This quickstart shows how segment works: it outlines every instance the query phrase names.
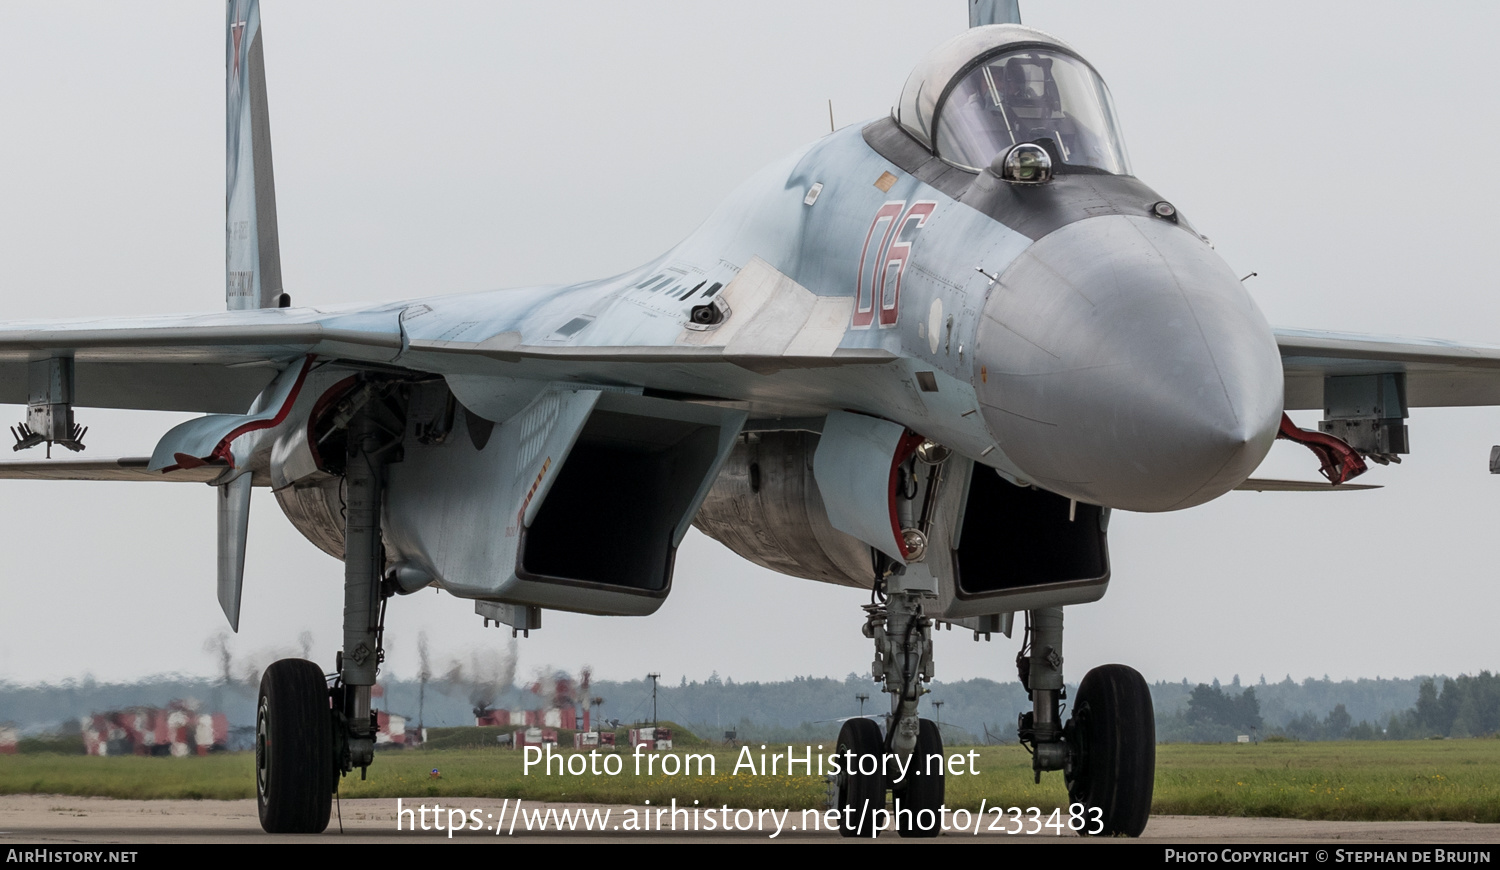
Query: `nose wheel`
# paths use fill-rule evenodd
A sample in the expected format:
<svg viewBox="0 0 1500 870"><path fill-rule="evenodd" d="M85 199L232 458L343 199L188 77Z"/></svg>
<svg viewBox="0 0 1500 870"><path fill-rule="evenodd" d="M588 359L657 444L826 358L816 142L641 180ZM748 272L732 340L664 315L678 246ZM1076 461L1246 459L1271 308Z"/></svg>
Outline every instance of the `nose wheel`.
<svg viewBox="0 0 1500 870"><path fill-rule="evenodd" d="M1105 836L1139 836L1147 825L1154 788L1155 739L1153 710L1147 683L1137 671L1125 665L1111 664L1090 669L1079 686L1073 715L1065 732L1070 745L1069 764L1064 773L1070 800L1087 808L1085 831Z"/></svg>

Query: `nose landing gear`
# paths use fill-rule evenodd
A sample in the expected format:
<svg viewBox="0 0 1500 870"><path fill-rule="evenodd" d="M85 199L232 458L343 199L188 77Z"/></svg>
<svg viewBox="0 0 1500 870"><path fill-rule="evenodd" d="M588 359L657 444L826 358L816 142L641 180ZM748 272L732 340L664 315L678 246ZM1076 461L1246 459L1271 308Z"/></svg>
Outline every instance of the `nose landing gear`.
<svg viewBox="0 0 1500 870"><path fill-rule="evenodd" d="M1034 774L1038 783L1042 772L1062 769L1071 803L1083 806L1084 822L1080 834L1139 837L1147 824L1154 787L1155 738L1153 709L1147 683L1136 670L1121 664L1102 665L1087 672L1079 685L1071 716L1062 726L1060 713L1065 691L1062 675L1062 607L1037 609L1029 613L1029 652L1017 657L1021 678L1033 697L1033 711L1022 716L1018 732L1021 742L1032 750Z"/></svg>
<svg viewBox="0 0 1500 870"><path fill-rule="evenodd" d="M1153 792L1155 755L1154 714L1147 685L1139 673L1126 665L1110 664L1091 669L1080 684L1072 718L1066 731L1071 760L1064 773L1070 800L1089 809L1085 831L1108 836L1139 836L1147 824Z"/></svg>

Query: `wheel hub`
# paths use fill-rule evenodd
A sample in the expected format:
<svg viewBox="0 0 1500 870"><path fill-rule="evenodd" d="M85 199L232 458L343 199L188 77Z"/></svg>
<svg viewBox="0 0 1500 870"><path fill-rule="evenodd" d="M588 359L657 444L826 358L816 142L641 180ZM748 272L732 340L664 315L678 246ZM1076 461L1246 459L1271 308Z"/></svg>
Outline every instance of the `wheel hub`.
<svg viewBox="0 0 1500 870"><path fill-rule="evenodd" d="M258 707L255 753L258 796L264 801L268 791L270 743L268 735L268 722L269 714L266 702L263 697Z"/></svg>

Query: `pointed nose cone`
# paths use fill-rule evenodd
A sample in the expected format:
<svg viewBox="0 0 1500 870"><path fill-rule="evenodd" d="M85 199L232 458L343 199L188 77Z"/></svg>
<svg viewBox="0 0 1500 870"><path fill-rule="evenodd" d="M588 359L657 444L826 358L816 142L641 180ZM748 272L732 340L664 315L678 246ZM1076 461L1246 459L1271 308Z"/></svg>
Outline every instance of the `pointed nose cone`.
<svg viewBox="0 0 1500 870"><path fill-rule="evenodd" d="M1151 218L1111 216L1072 223L1036 242L1003 274L988 298L979 327L976 376L985 420L1005 454L1037 485L1081 501L1129 510L1166 511L1202 504L1236 487L1260 464L1274 439L1283 406L1281 359L1266 321L1222 260L1197 237L1177 225Z"/></svg>

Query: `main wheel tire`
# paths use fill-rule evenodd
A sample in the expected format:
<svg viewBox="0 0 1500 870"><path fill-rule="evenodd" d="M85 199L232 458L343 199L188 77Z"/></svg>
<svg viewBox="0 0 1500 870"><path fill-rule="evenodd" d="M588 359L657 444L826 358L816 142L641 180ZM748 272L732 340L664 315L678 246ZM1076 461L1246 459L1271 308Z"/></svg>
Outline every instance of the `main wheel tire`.
<svg viewBox="0 0 1500 870"><path fill-rule="evenodd" d="M269 833L321 833L328 825L334 786L333 729L328 690L322 670L315 663L298 659L277 660L264 672L259 691L255 746L258 811L262 828Z"/></svg>
<svg viewBox="0 0 1500 870"><path fill-rule="evenodd" d="M838 808L840 812L840 834L845 837L869 837L873 832L877 813L885 809L885 782L881 763L884 753L883 742L878 725L868 719L859 718L848 720L843 726L838 737L837 752L841 767L838 777ZM861 759L872 756L875 760L873 773L860 772Z"/></svg>
<svg viewBox="0 0 1500 870"><path fill-rule="evenodd" d="M940 836L942 828L941 810L945 795L945 780L942 739L937 724L931 720L921 719L917 743L906 779L896 791L896 822L899 836L910 838L928 838ZM934 762L928 761L934 756L938 759Z"/></svg>
<svg viewBox="0 0 1500 870"><path fill-rule="evenodd" d="M1139 673L1126 665L1112 664L1089 670L1078 687L1070 730L1074 743L1070 769L1066 778L1070 800L1086 807L1083 834L1138 837L1147 827L1154 787L1155 742L1154 715L1148 685Z"/></svg>

